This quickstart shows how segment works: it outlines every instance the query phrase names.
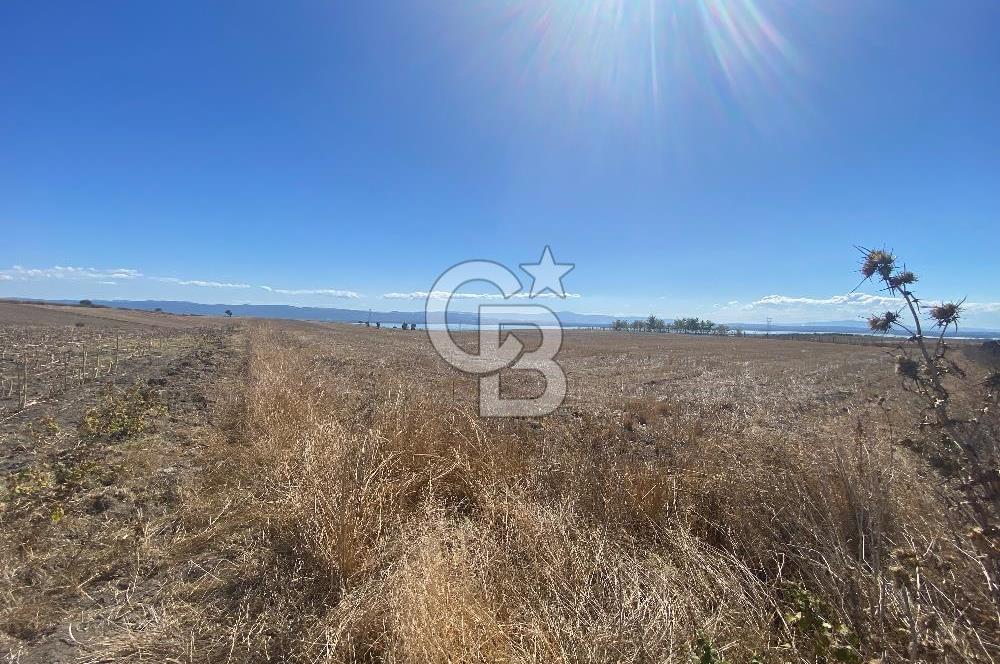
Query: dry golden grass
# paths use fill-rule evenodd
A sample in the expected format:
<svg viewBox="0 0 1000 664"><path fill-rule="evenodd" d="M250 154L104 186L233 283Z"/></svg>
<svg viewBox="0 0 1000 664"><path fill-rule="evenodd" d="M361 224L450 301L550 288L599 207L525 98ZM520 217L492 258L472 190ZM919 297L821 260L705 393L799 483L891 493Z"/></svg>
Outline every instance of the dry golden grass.
<svg viewBox="0 0 1000 664"><path fill-rule="evenodd" d="M930 469L894 445L906 401L867 401L860 386L892 371L876 350L756 340L631 339L618 349L607 335L570 335L563 354L573 388L570 404L542 420L482 419L475 415L472 382L446 371L419 334L312 325L267 325L250 331L243 378L235 384L198 480L182 498L182 509L152 525L156 563L166 576L144 617L92 644L88 661L388 661L392 662L603 661L992 661L998 654L998 621L978 562Z"/></svg>

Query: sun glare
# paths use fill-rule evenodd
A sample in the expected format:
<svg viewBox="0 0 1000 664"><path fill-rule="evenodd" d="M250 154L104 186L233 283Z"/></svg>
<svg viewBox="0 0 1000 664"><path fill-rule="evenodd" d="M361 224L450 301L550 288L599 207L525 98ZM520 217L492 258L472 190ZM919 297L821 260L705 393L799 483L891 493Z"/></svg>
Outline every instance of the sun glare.
<svg viewBox="0 0 1000 664"><path fill-rule="evenodd" d="M754 96L788 92L788 82L801 67L792 42L781 30L781 4L764 7L753 0L730 2L722 0L651 0L630 2L626 0L511 0L504 3L477 6L493 19L476 38L475 48L489 50L491 60L503 62L523 87L531 85L583 107L600 106L627 113L664 113L668 116L680 105L695 103L725 95L738 105L752 105Z"/></svg>

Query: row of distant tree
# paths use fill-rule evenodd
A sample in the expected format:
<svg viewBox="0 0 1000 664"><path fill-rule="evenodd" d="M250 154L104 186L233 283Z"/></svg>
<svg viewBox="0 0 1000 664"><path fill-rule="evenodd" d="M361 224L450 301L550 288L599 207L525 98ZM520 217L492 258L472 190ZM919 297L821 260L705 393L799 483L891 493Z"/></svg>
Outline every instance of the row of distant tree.
<svg viewBox="0 0 1000 664"><path fill-rule="evenodd" d="M672 332L725 335L735 331L723 324L717 324L710 320L703 320L695 317L685 318L679 318L669 322L651 314L648 318L630 321L622 319L617 319L611 324L611 329L621 331L644 332ZM737 329L736 334L741 333Z"/></svg>

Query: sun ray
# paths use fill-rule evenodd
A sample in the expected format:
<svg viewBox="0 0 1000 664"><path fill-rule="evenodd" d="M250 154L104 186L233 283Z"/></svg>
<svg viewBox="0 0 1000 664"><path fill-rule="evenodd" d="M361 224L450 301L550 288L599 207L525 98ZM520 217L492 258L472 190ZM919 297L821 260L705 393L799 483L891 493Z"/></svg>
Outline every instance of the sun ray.
<svg viewBox="0 0 1000 664"><path fill-rule="evenodd" d="M729 112L753 114L753 107L793 88L802 65L788 31L788 5L770 4L765 8L754 0L698 0L689 3L676 0L507 0L497 3L476 2L466 12L475 27L468 39L471 48L489 53L484 66L504 66L519 84L518 98L558 98L563 113L611 112L627 117L654 116L662 121L673 121L683 109L698 108L711 100L711 104Z"/></svg>

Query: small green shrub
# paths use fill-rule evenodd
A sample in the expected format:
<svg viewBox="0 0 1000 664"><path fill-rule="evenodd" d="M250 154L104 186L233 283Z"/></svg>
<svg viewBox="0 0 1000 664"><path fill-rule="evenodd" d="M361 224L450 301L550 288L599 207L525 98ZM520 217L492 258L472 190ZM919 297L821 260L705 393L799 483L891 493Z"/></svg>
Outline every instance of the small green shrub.
<svg viewBox="0 0 1000 664"><path fill-rule="evenodd" d="M801 585L789 584L785 590L787 606L784 616L784 621L798 640L804 641L810 645L815 655L823 661L844 662L852 664L860 664L859 639L850 627L835 620L832 608Z"/></svg>
<svg viewBox="0 0 1000 664"><path fill-rule="evenodd" d="M55 482L54 474L46 468L28 468L7 476L4 489L4 500L11 499L21 496L33 496L53 486Z"/></svg>
<svg viewBox="0 0 1000 664"><path fill-rule="evenodd" d="M719 651L715 648L710 640L705 637L700 637L696 640L694 657L693 661L697 664L726 664L726 660Z"/></svg>
<svg viewBox="0 0 1000 664"><path fill-rule="evenodd" d="M126 392L110 396L104 405L89 408L84 416L80 426L81 433L88 438L106 437L115 440L124 440L146 432L155 418L160 417L166 413L166 408L159 400L155 392L132 387Z"/></svg>

